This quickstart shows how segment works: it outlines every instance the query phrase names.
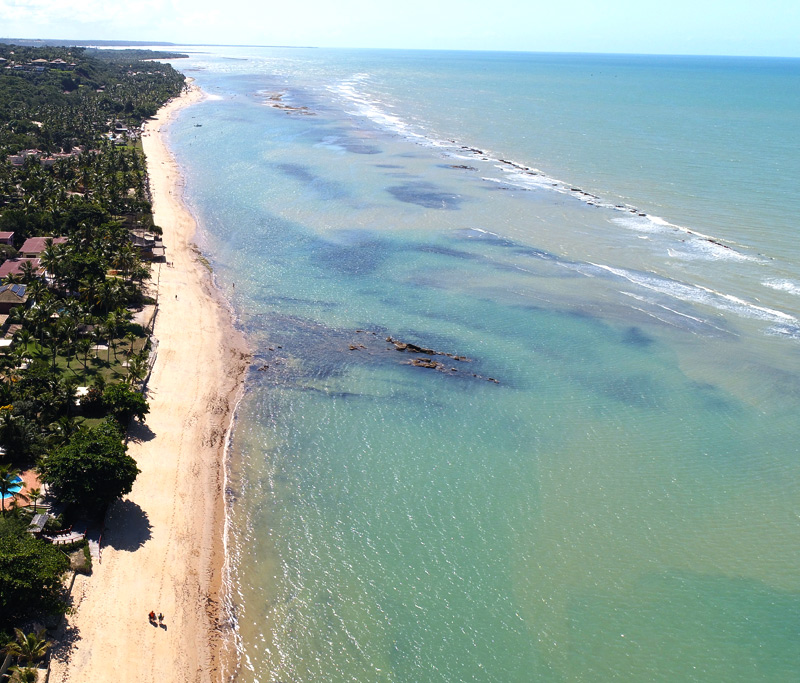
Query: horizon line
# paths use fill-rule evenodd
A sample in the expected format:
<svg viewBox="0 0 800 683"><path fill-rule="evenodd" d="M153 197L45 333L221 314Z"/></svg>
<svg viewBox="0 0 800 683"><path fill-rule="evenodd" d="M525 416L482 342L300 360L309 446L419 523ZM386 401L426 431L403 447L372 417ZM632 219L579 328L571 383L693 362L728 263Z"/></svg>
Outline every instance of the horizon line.
<svg viewBox="0 0 800 683"><path fill-rule="evenodd" d="M438 48L416 47L411 48L393 47L368 47L309 45L215 43L181 43L159 40L152 41L142 40L107 39L25 38L18 37L14 38L0 37L0 43L13 44L17 41L49 43L53 47L129 46L134 47L150 46L157 47L211 47L305 49L362 50L453 52L517 53L528 54L599 55L686 57L754 58L769 59L800 59L800 55L762 54L691 53L602 51L556 50L478 48Z"/></svg>

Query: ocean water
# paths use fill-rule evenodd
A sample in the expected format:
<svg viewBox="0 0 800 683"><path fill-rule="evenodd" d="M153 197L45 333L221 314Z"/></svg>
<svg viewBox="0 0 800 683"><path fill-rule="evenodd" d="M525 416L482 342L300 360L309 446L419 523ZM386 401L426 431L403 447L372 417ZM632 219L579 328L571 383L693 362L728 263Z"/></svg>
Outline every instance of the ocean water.
<svg viewBox="0 0 800 683"><path fill-rule="evenodd" d="M202 225L198 239L256 354L234 430L229 465L231 608L242 663L237 680L249 682L371 681L796 681L800 676L800 249L797 238L800 209L800 64L797 60L234 48L210 48L176 64L210 95L176 119L168 137L186 176L186 199ZM390 339L441 353L399 350Z"/></svg>

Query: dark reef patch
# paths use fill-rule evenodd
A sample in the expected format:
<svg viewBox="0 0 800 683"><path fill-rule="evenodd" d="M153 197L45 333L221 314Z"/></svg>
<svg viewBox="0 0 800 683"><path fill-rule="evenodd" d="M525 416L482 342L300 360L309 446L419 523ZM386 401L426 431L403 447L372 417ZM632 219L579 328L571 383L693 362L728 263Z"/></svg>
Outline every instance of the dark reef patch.
<svg viewBox="0 0 800 683"><path fill-rule="evenodd" d="M345 275L356 276L369 275L375 273L394 252L395 248L391 242L377 238L368 233L364 234L360 231L340 231L333 234L330 239L320 239L310 243L311 260L328 269Z"/></svg>
<svg viewBox="0 0 800 683"><path fill-rule="evenodd" d="M387 191L396 199L402 202L414 204L427 208L451 210L459 210L462 199L457 195L444 192L431 183L425 182L414 182L388 187Z"/></svg>
<svg viewBox="0 0 800 683"><path fill-rule="evenodd" d="M479 260L483 257L470 252L434 245L417 245L412 248L414 251L468 260Z"/></svg>
<svg viewBox="0 0 800 683"><path fill-rule="evenodd" d="M294 387L300 390L320 392L330 396L352 399L359 395L318 386L317 382L343 376L352 365L375 364L399 365L436 370L456 380L500 383L496 379L478 374L471 359L446 351L442 351L392 338L383 327L371 329L332 328L313 320L297 316L270 313L270 341L254 354L252 380L268 384Z"/></svg>
<svg viewBox="0 0 800 683"><path fill-rule="evenodd" d="M654 343L654 340L643 332L639 327L633 326L628 328L627 328L623 336L623 342L624 344L643 348L648 347Z"/></svg>
<svg viewBox="0 0 800 683"><path fill-rule="evenodd" d="M667 399L662 386L656 383L648 375L640 374L625 376L611 376L603 378L594 377L587 383L587 387L601 395L627 405L649 410L662 410Z"/></svg>
<svg viewBox="0 0 800 683"><path fill-rule="evenodd" d="M276 168L285 174L305 184L324 198L331 199L340 199L349 196L348 191L340 183L327 180L314 173L306 166L299 164L289 163L276 164Z"/></svg>
<svg viewBox="0 0 800 683"><path fill-rule="evenodd" d="M285 174L307 183L311 183L320 180L320 177L309 170L307 166L291 163L280 163L275 166Z"/></svg>
<svg viewBox="0 0 800 683"><path fill-rule="evenodd" d="M346 139L338 142L338 144L348 152L361 155L377 155L382 153L381 149L375 145L358 140Z"/></svg>

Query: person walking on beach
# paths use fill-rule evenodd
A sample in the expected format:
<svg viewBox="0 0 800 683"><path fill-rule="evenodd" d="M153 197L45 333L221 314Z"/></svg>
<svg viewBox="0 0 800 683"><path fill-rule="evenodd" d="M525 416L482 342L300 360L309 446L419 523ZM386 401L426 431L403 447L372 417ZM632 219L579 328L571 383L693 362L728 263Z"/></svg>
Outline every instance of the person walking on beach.
<svg viewBox="0 0 800 683"><path fill-rule="evenodd" d="M148 616L149 618L150 623L152 623L154 624L156 620L156 616L155 612L151 610Z"/></svg>
<svg viewBox="0 0 800 683"><path fill-rule="evenodd" d="M159 613L158 616L158 622L159 624L163 624L164 618L162 613Z"/></svg>

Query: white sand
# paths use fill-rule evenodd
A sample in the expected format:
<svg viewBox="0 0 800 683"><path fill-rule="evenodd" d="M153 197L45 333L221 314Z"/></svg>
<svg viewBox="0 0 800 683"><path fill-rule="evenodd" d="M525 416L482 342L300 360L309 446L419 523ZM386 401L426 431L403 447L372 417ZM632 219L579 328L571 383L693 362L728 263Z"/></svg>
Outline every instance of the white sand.
<svg viewBox="0 0 800 683"><path fill-rule="evenodd" d="M169 265L155 266L153 280L159 282L159 308L154 331L160 347L147 390L151 410L144 427L134 427L129 448L141 471L130 495L112 507L103 541L102 560L91 577L77 577L73 591L76 612L68 617L64 642L55 650L51 681L112 681L123 683L220 681L224 670L225 629L220 626L222 617L220 595L223 561L224 502L222 461L226 433L249 359L242 337L233 329L227 309L220 304L207 269L200 263L191 241L197 225L180 202L180 174L158 131L178 109L203 97L196 88L165 106L148 126L143 141L148 163L156 224L162 227ZM148 611L164 612L166 629L148 624Z"/></svg>

